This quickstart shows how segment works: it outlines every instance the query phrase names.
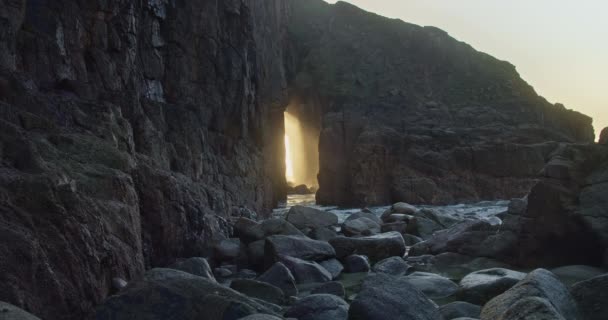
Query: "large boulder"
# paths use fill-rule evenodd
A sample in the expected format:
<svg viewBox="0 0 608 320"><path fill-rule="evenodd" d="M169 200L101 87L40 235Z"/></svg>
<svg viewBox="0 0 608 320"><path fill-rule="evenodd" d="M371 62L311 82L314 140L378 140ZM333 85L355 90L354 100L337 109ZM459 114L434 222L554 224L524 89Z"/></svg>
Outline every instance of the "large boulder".
<svg viewBox="0 0 608 320"><path fill-rule="evenodd" d="M435 256L431 255L415 256L414 257L408 256L407 260L408 264L412 266L412 270L417 271L428 272L440 274L453 279L461 279L472 272L480 270L495 268L510 268L510 266L502 262L496 260L480 257L472 257L454 253L447 252Z"/></svg>
<svg viewBox="0 0 608 320"><path fill-rule="evenodd" d="M408 265L402 257L390 257L380 261L373 266L372 271L379 273L383 273L395 276L405 275L411 267Z"/></svg>
<svg viewBox="0 0 608 320"><path fill-rule="evenodd" d="M564 266L556 268L550 270L561 282L568 286L570 286L576 283L596 277L604 274L608 272L608 270L606 269L591 266L579 265L571 265L569 266Z"/></svg>
<svg viewBox="0 0 608 320"><path fill-rule="evenodd" d="M276 287L281 289L287 297L292 296L297 296L298 290L296 286L296 282L295 278L289 269L282 262L277 262L264 273L257 278L258 281L265 282L270 284Z"/></svg>
<svg viewBox="0 0 608 320"><path fill-rule="evenodd" d="M39 318L13 305L5 302L0 301L0 319L3 320L40 320Z"/></svg>
<svg viewBox="0 0 608 320"><path fill-rule="evenodd" d="M564 318L555 307L548 300L537 297L526 297L515 302L512 307L506 310L502 315L500 319L503 320L520 320L524 319L547 320L570 320L568 319L576 320L576 318Z"/></svg>
<svg viewBox="0 0 608 320"><path fill-rule="evenodd" d="M409 204L403 202L400 202L393 204L391 208L391 213L405 214L412 215L418 210L417 208Z"/></svg>
<svg viewBox="0 0 608 320"><path fill-rule="evenodd" d="M374 263L389 257L395 256L404 257L406 249L403 238L399 232L389 232L367 237L354 238L340 237L332 239L329 242L334 248L336 252L336 256L341 259L353 254L357 254L366 255L370 260L370 262Z"/></svg>
<svg viewBox="0 0 608 320"><path fill-rule="evenodd" d="M601 320L608 319L608 273L600 276L574 284L571 289L572 295L577 303L583 319L586 320Z"/></svg>
<svg viewBox="0 0 608 320"><path fill-rule="evenodd" d="M276 218L264 220L261 223L253 222L245 218L240 218L235 225L235 229L238 231L238 235L241 241L245 243L250 243L258 240L262 240L273 235L284 235L305 237L304 233L303 233L290 223L283 219Z"/></svg>
<svg viewBox="0 0 608 320"><path fill-rule="evenodd" d="M428 298L434 299L445 298L455 293L458 289L458 285L449 279L433 273L415 272L405 277L402 277L402 279L412 285L425 294Z"/></svg>
<svg viewBox="0 0 608 320"><path fill-rule="evenodd" d="M327 242L323 241L315 240L309 238L294 236L286 236L278 235L267 237L265 245L265 261L268 266L279 260L279 256L289 256L301 259L313 261L320 261L334 258L336 255L334 248Z"/></svg>
<svg viewBox="0 0 608 320"><path fill-rule="evenodd" d="M506 316L526 311L530 315L534 315L534 306L538 307L538 312L539 316L546 314L553 314L555 310L562 318L575 320L579 319L579 315L576 303L567 288L550 272L544 269L536 269L530 273L513 287L502 294L492 299L483 307L481 315L481 320L508 319L525 319L523 318L514 318ZM535 298L524 303L520 302L529 298Z"/></svg>
<svg viewBox="0 0 608 320"><path fill-rule="evenodd" d="M166 278L162 280L144 280L134 283L118 294L109 298L97 309L96 320L172 320L196 320L200 319L219 320L238 319L253 314L260 313L273 314L273 312L250 298L230 289L204 278L181 272L183 277Z"/></svg>
<svg viewBox="0 0 608 320"><path fill-rule="evenodd" d="M443 317L443 319L448 320L467 317L470 318L479 318L481 311L481 307L477 305L466 302L456 301L457 302L452 302L442 306L438 309Z"/></svg>
<svg viewBox="0 0 608 320"><path fill-rule="evenodd" d="M366 217L361 217L356 219L346 220L342 225L341 231L347 236L351 237L358 236L368 236L380 233L381 229L380 225L374 221Z"/></svg>
<svg viewBox="0 0 608 320"><path fill-rule="evenodd" d="M462 279L459 284L460 288L457 294L458 298L464 301L480 305L483 305L493 298L504 292L515 285L527 275L524 273L502 268L494 268L492 269L481 270L469 274Z"/></svg>
<svg viewBox="0 0 608 320"><path fill-rule="evenodd" d="M285 317L291 318L295 318L299 320L346 320L348 317L348 313L349 305L341 298L335 295L329 294L312 294L297 301L285 313Z"/></svg>
<svg viewBox="0 0 608 320"><path fill-rule="evenodd" d="M345 271L349 273L353 273L368 272L370 271L370 265L369 260L366 256L360 255L350 255L344 259L344 263Z"/></svg>
<svg viewBox="0 0 608 320"><path fill-rule="evenodd" d="M406 230L408 234L412 234L420 237L424 239L428 239L437 231L445 229L445 227L437 222L427 218L423 217L414 217L409 220Z"/></svg>
<svg viewBox="0 0 608 320"><path fill-rule="evenodd" d="M334 258L335 259L331 259L319 262L320 265L328 271L329 271L332 276L332 279L336 279L342 272L344 268L343 264L338 260Z"/></svg>
<svg viewBox="0 0 608 320"><path fill-rule="evenodd" d="M345 298L345 290L344 286L341 282L335 281L331 281L333 282L328 282L321 285L311 291L311 294L332 294L337 296L343 299Z"/></svg>
<svg viewBox="0 0 608 320"><path fill-rule="evenodd" d="M347 221L353 220L364 217L369 219L380 225L381 223L382 225L382 219L373 213L365 211L358 211L360 212L352 213L344 220Z"/></svg>
<svg viewBox="0 0 608 320"><path fill-rule="evenodd" d="M259 281L248 279L234 279L230 284L230 288L235 290L245 295L250 297L259 299L275 304L280 305L284 304L286 301L283 291L279 288L266 282Z"/></svg>
<svg viewBox="0 0 608 320"><path fill-rule="evenodd" d="M608 127L606 128L605 128L601 131L599 139L599 144L602 145L608 145Z"/></svg>
<svg viewBox="0 0 608 320"><path fill-rule="evenodd" d="M215 281L215 276L214 278L213 272L206 258L194 257L183 260L177 262L168 267L171 269L180 270L188 273Z"/></svg>
<svg viewBox="0 0 608 320"><path fill-rule="evenodd" d="M279 258L282 263L290 270L298 284L317 283L328 282L333 279L332 274L320 265L318 263L304 260L289 256L280 256Z"/></svg>
<svg viewBox="0 0 608 320"><path fill-rule="evenodd" d="M430 300L425 295L404 279L383 274L376 274L366 278L362 285L361 290L350 306L348 319L352 320L437 320L442 318L436 305Z"/></svg>
<svg viewBox="0 0 608 320"><path fill-rule="evenodd" d="M285 219L299 229L328 227L338 224L338 218L336 214L329 212L309 207L302 206L296 205L291 208L288 212Z"/></svg>

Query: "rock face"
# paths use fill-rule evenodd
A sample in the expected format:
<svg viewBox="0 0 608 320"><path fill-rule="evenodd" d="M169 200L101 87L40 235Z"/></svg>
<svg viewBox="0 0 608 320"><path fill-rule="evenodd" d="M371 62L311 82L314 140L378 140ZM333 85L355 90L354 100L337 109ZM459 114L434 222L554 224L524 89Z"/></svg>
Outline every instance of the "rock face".
<svg viewBox="0 0 608 320"><path fill-rule="evenodd" d="M292 0L291 8L290 32L296 51L301 58L296 61L293 95L312 111L320 110L322 121L319 145L320 166L317 202L344 206L383 204L404 201L411 203L448 203L456 201L521 197L526 194L549 153L558 146L545 141L592 141L594 135L590 118L546 101L521 79L513 65L496 59L452 38L444 31L431 27L421 27L367 13L345 2L329 5L319 0Z"/></svg>

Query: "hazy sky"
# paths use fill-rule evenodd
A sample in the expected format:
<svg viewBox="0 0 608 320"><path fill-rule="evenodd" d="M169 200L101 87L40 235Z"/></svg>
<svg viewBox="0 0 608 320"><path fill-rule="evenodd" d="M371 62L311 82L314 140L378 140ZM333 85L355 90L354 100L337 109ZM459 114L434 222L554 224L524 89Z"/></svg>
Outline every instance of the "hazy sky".
<svg viewBox="0 0 608 320"><path fill-rule="evenodd" d="M381 15L420 25L439 27L457 39L468 43L477 49L514 64L522 77L535 88L538 93L553 103L558 102L565 104L567 108L574 109L593 117L597 136L601 130L608 125L608 1L604 0L424 0L347 0L353 4Z"/></svg>

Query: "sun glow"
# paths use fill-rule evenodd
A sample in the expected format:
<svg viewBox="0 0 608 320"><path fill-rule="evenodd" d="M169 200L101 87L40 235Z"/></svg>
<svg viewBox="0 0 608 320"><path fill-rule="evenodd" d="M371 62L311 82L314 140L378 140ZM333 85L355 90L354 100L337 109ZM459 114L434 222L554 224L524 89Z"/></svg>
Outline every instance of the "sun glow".
<svg viewBox="0 0 608 320"><path fill-rule="evenodd" d="M288 182L292 182L294 178L293 166L293 162L291 156L290 144L289 140L289 136L286 134L284 138L285 144L285 149L286 153L285 157L286 171L285 175Z"/></svg>

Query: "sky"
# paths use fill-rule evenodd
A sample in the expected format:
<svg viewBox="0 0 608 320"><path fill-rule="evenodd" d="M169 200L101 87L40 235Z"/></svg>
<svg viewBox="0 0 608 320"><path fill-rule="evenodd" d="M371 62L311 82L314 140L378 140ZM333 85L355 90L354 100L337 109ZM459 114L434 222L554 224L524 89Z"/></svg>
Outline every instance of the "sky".
<svg viewBox="0 0 608 320"><path fill-rule="evenodd" d="M441 28L455 38L499 59L508 61L515 65L521 76L551 103L563 103L567 108L579 111L593 118L597 138L601 130L608 125L608 1L603 0L348 0L346 1L366 10L385 16L424 26L433 26Z"/></svg>

